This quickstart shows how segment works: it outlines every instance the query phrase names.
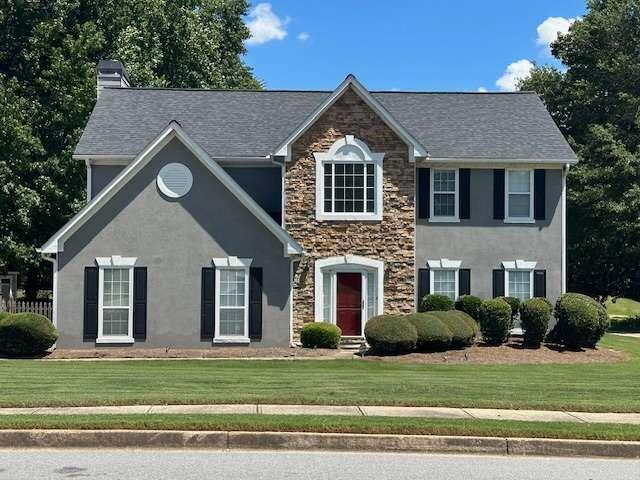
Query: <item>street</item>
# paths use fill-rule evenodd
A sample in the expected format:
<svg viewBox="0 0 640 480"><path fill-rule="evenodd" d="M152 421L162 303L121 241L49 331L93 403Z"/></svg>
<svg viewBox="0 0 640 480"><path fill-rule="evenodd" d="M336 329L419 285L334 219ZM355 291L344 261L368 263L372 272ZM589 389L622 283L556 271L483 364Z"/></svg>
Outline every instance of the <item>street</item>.
<svg viewBox="0 0 640 480"><path fill-rule="evenodd" d="M515 457L372 453L243 451L177 450L113 450L77 449L55 450L17 449L13 450L0 450L0 480L16 480L40 478L57 479L159 479L183 480L213 478L241 480L314 478L335 480L350 479L428 479L521 480L546 479L597 480L601 479L640 480L640 461L599 459Z"/></svg>

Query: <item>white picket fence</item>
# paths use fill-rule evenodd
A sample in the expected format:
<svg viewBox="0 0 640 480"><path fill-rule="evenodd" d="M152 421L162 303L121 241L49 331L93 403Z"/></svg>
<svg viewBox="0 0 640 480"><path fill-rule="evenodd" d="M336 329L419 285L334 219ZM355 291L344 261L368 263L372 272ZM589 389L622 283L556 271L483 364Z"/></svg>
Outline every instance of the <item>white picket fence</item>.
<svg viewBox="0 0 640 480"><path fill-rule="evenodd" d="M45 316L50 320L52 320L52 301L43 300L37 301L10 300L6 301L0 297L0 312L5 311L11 313L21 313L25 312L41 314Z"/></svg>

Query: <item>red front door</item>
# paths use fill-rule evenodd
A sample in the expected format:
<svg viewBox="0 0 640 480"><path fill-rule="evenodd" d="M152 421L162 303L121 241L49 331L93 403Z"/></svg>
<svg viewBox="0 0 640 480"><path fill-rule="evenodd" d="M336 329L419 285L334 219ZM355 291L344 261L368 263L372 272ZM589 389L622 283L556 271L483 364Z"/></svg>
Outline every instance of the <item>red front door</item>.
<svg viewBox="0 0 640 480"><path fill-rule="evenodd" d="M337 298L336 307L337 325L341 328L343 336L358 336L362 335L361 328L362 281L361 273L337 273Z"/></svg>

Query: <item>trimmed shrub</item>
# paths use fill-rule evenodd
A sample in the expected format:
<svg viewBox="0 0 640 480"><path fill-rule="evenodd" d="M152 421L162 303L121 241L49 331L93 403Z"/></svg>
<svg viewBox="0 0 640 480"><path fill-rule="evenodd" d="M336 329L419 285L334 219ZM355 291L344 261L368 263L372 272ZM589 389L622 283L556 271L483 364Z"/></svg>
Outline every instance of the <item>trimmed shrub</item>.
<svg viewBox="0 0 640 480"><path fill-rule="evenodd" d="M453 310L451 311L441 311L429 312L436 316L441 322L445 324L451 333L451 346L455 348L462 348L467 347L473 344L477 333L477 323L465 313L463 312Z"/></svg>
<svg viewBox="0 0 640 480"><path fill-rule="evenodd" d="M520 307L520 319L524 335L524 344L533 347L539 347L546 335L552 310L550 306L550 302L543 298L532 298L522 303Z"/></svg>
<svg viewBox="0 0 640 480"><path fill-rule="evenodd" d="M448 296L439 294L428 294L423 297L420 306L422 312L435 311L448 311L454 309L454 303Z"/></svg>
<svg viewBox="0 0 640 480"><path fill-rule="evenodd" d="M480 312L480 327L485 342L492 345L501 345L507 341L511 324L512 312L510 305L504 300L496 297L495 299L487 300L483 302Z"/></svg>
<svg viewBox="0 0 640 480"><path fill-rule="evenodd" d="M626 318L617 318L611 319L610 325L607 331L615 332L636 333L640 333L640 314L635 316Z"/></svg>
<svg viewBox="0 0 640 480"><path fill-rule="evenodd" d="M304 348L323 348L336 349L338 346L342 332L338 326L332 324L321 322L312 322L304 325L301 331L300 336L301 342Z"/></svg>
<svg viewBox="0 0 640 480"><path fill-rule="evenodd" d="M430 313L425 312L423 313L414 313L405 317L415 326L417 333L417 338L416 349L419 351L437 351L446 350L452 342L452 336L450 331L446 325L434 315Z"/></svg>
<svg viewBox="0 0 640 480"><path fill-rule="evenodd" d="M521 302L517 297L497 297L506 302L510 306L511 310L511 318L510 329L514 328L516 319L518 315L520 310L520 306Z"/></svg>
<svg viewBox="0 0 640 480"><path fill-rule="evenodd" d="M606 331L609 325L609 320L605 307L587 295L575 293L566 293L557 300L555 308L555 315L557 320L556 331L557 341L571 348L594 347Z"/></svg>
<svg viewBox="0 0 640 480"><path fill-rule="evenodd" d="M0 322L0 352L9 355L37 355L43 353L54 344L58 337L58 333L50 321L44 316L32 313L19 313L6 316Z"/></svg>
<svg viewBox="0 0 640 480"><path fill-rule="evenodd" d="M5 318L6 318L10 315L9 313L4 311L0 311L0 322Z"/></svg>
<svg viewBox="0 0 640 480"><path fill-rule="evenodd" d="M382 315L371 318L366 324L365 329L365 337L372 350L378 353L395 354L408 352L415 349L417 341L417 331L413 324L406 318L400 315Z"/></svg>
<svg viewBox="0 0 640 480"><path fill-rule="evenodd" d="M482 299L476 296L470 295L462 295L455 303L455 309L464 312L474 319L475 321L479 321L479 316L480 308L482 304Z"/></svg>

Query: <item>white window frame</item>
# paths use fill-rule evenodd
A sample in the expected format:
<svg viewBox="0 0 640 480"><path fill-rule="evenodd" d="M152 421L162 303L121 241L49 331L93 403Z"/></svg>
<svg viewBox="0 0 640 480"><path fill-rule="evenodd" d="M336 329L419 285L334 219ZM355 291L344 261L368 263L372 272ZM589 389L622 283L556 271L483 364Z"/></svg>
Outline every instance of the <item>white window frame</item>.
<svg viewBox="0 0 640 480"><path fill-rule="evenodd" d="M510 168L505 170L505 215L504 223L535 223L534 214L534 170L530 168ZM509 217L509 194L518 195L526 195L521 192L516 192L510 193L509 188L509 172L513 172L516 171L525 171L529 172L529 178L530 190L528 194L529 196L529 217Z"/></svg>
<svg viewBox="0 0 640 480"><path fill-rule="evenodd" d="M505 296L512 296L509 287L509 276L511 272L529 272L530 291L529 292L530 298L534 298L534 272L537 262L533 261L516 260L514 261L504 261L502 262L505 273L505 283L504 288Z"/></svg>
<svg viewBox="0 0 640 480"><path fill-rule="evenodd" d="M249 286L250 266L253 259L249 258L227 257L223 258L213 258L213 263L215 267L215 323L213 343L250 343L249 334ZM244 295L244 335L220 335L220 279L222 270L242 270L245 276Z"/></svg>
<svg viewBox="0 0 640 480"><path fill-rule="evenodd" d="M430 177L430 211L429 222L460 222L459 213L459 196L460 192L459 181L459 168L433 168ZM452 192L436 192L439 193L447 193L449 194L454 193L454 216L436 216L434 212L435 210L435 195L436 193L434 188L435 182L435 171L455 171L455 190Z"/></svg>
<svg viewBox="0 0 640 480"><path fill-rule="evenodd" d="M347 135L334 143L327 152L313 152L316 164L316 220L321 221L340 220L358 220L381 221L383 213L383 165L384 153L373 153L365 143L351 135ZM374 202L374 212L341 212L337 213L324 211L324 165L333 164L335 169L335 164L344 164L346 163L361 164L365 165L374 164L374 179L375 183ZM365 189L364 207L366 211L366 187ZM335 181L331 187L335 190Z"/></svg>
<svg viewBox="0 0 640 480"><path fill-rule="evenodd" d="M95 261L98 267L98 332L96 340L96 344L129 344L134 343L133 332L133 299L134 281L133 272L137 257L123 257L115 255L110 257L97 257ZM125 336L107 335L103 335L104 313L104 271L107 269L123 269L128 270L129 277L128 322L128 334ZM115 307L106 307L108 309Z"/></svg>
<svg viewBox="0 0 640 480"><path fill-rule="evenodd" d="M438 260L428 260L427 263L429 267L429 293L437 293L434 288L435 286L435 271L455 271L455 297L454 301L459 298L459 271L461 267L462 261L458 260L451 260L443 258Z"/></svg>

